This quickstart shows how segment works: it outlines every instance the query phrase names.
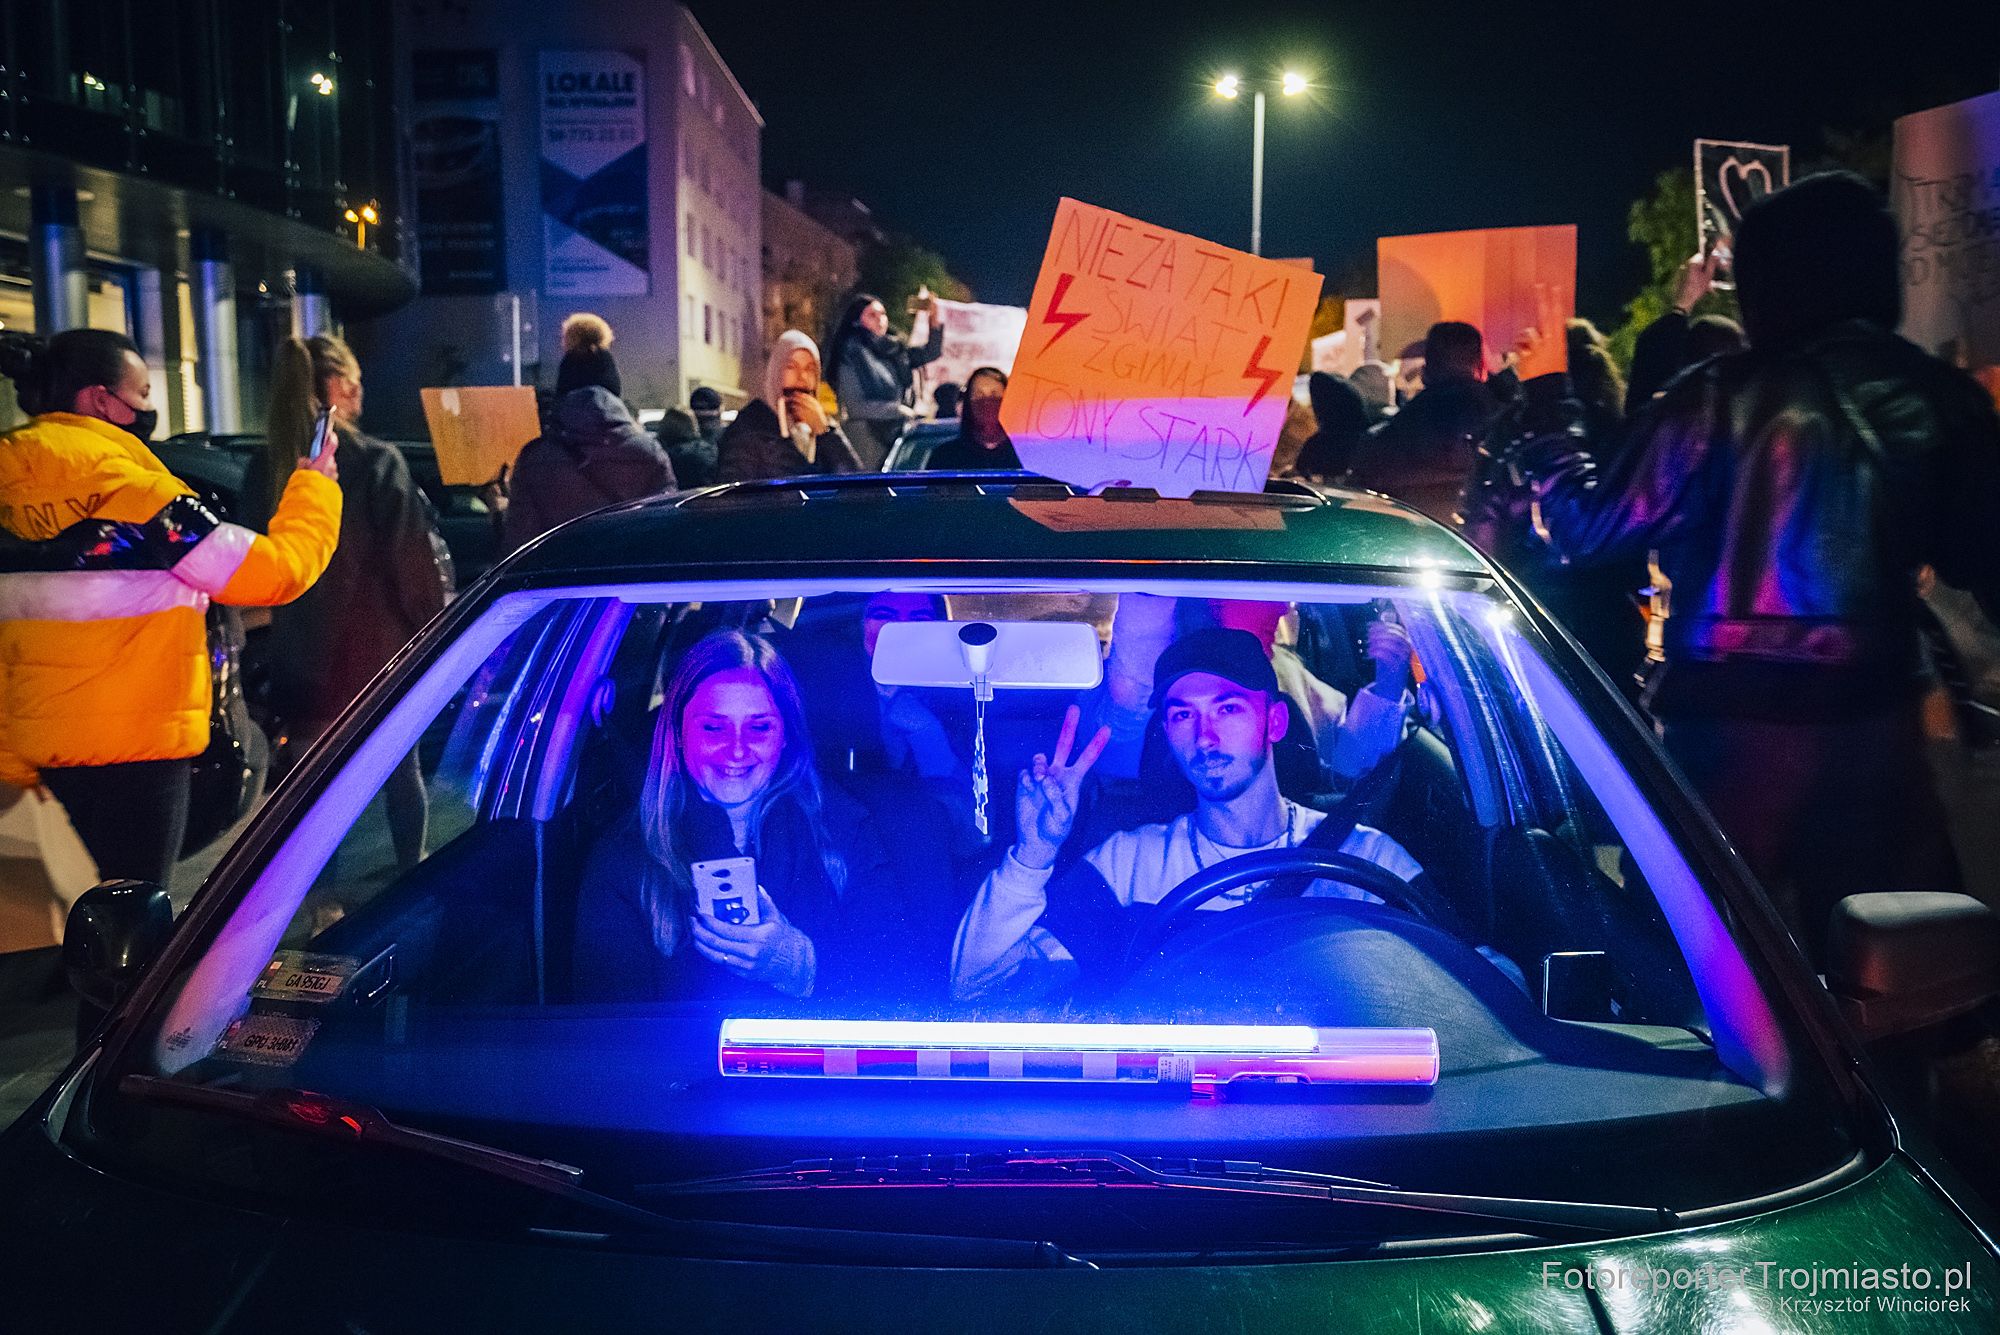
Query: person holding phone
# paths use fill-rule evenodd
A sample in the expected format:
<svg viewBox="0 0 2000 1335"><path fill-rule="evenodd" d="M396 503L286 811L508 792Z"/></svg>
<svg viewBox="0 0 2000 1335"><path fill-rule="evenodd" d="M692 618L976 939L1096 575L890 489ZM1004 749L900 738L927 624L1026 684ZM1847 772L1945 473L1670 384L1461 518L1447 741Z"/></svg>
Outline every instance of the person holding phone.
<svg viewBox="0 0 2000 1335"><path fill-rule="evenodd" d="M821 371L818 349L811 338L797 330L787 330L777 338L767 361L764 397L746 405L720 438L717 454L717 480L722 482L759 480L817 474L865 472L862 460L840 426L832 420L818 399Z"/></svg>
<svg viewBox="0 0 2000 1335"><path fill-rule="evenodd" d="M272 707L284 721L292 760L323 733L392 657L447 603L455 578L435 533L433 512L398 449L363 432L359 425L363 404L362 372L351 349L338 337L319 335L307 340L289 340L281 354L271 410L272 438L281 449L296 448L279 431L283 422L294 435L312 423L303 452L339 450L343 503L339 545L323 576L302 597L273 613L270 653ZM408 869L423 857L429 802L415 750L393 772L385 787L385 805L399 868Z"/></svg>
<svg viewBox="0 0 2000 1335"><path fill-rule="evenodd" d="M820 783L797 681L767 639L728 629L703 637L672 674L655 727L652 753L637 816L601 840L588 862L579 899L574 968L575 997L582 1002L847 995L886 983L911 943L894 941L893 926L909 919L888 904L887 858L868 812L843 794ZM754 884L755 908L746 913L749 886L725 898L717 893L725 877ZM731 902L730 912L716 911L718 898Z"/></svg>

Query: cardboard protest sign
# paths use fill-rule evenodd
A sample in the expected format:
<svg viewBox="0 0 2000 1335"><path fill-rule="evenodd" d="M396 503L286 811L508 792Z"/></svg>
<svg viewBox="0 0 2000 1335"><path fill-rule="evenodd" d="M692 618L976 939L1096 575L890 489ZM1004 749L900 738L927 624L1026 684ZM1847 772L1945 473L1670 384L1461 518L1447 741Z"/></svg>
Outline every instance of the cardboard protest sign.
<svg viewBox="0 0 2000 1335"><path fill-rule="evenodd" d="M1563 323L1575 313L1576 229L1572 224L1378 238L1378 288L1381 304L1381 348L1398 350L1424 338L1432 323L1461 320L1479 328L1484 338L1489 369L1498 369L1506 352L1524 349L1517 371L1523 379L1568 368Z"/></svg>
<svg viewBox="0 0 2000 1335"><path fill-rule="evenodd" d="M925 414L933 410L935 387L949 382L963 387L972 371L987 366L997 367L1010 375L1028 313L1025 308L987 303L964 303L938 299L937 306L945 328L941 358L922 368L923 386L917 409Z"/></svg>
<svg viewBox="0 0 2000 1335"><path fill-rule="evenodd" d="M1904 312L1901 333L1920 346L1976 371L2000 366L2000 93L1989 94L1904 117L1895 122L1892 197L1900 228ZM2000 379L1988 376L1988 386L2000 385Z"/></svg>
<svg viewBox="0 0 2000 1335"><path fill-rule="evenodd" d="M1065 198L1060 202L1000 417L1026 468L1079 485L1124 484L1183 498L1198 490L1262 491L1322 284L1321 276Z"/></svg>
<svg viewBox="0 0 2000 1335"><path fill-rule="evenodd" d="M523 446L541 433L533 387L484 386L478 387L424 388L420 392L443 482L447 485L482 485L496 479L502 467L511 465Z"/></svg>
<svg viewBox="0 0 2000 1335"><path fill-rule="evenodd" d="M1322 371L1343 376L1351 375L1363 362L1380 360L1379 327L1381 304L1379 299L1348 299L1344 305L1344 327L1312 341L1311 365L1315 372Z"/></svg>
<svg viewBox="0 0 2000 1335"><path fill-rule="evenodd" d="M1694 156L1698 234L1704 254L1719 240L1727 242L1751 204L1789 185L1789 146L1698 139L1694 141Z"/></svg>

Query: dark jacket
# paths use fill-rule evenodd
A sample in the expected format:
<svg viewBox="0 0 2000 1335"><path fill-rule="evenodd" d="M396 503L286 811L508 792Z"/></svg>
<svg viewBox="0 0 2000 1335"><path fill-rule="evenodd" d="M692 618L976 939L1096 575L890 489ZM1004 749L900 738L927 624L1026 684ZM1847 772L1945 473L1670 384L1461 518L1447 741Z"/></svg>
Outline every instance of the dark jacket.
<svg viewBox="0 0 2000 1335"><path fill-rule="evenodd" d="M1635 340L1624 407L1628 415L1636 413L1650 401L1657 392L1683 368L1691 318L1680 310L1671 310L1644 328Z"/></svg>
<svg viewBox="0 0 2000 1335"><path fill-rule="evenodd" d="M1916 569L1929 563L1945 583L1975 593L1990 617L2000 613L2000 424L1991 401L1971 379L1868 320L1837 323L1806 340L1709 360L1685 373L1633 420L1619 457L1601 474L1590 456L1563 437L1535 443L1521 460L1558 551L1573 558L1638 557L1655 548L1673 590L1664 639L1669 675L1654 704L1662 712L1819 723L1906 702L1919 687Z"/></svg>
<svg viewBox="0 0 2000 1335"><path fill-rule="evenodd" d="M557 400L542 435L522 448L513 468L503 528L505 545L509 552L562 522L608 505L675 490L676 481L670 461L657 442L633 420L623 401L602 387L577 389Z"/></svg>
<svg viewBox="0 0 2000 1335"><path fill-rule="evenodd" d="M904 403L914 384L914 370L937 359L943 351L943 328L933 320L926 345L913 349L891 334L877 337L858 327L850 331L840 347L833 382L847 415L865 418L900 418L893 406Z"/></svg>
<svg viewBox="0 0 2000 1335"><path fill-rule="evenodd" d="M780 433L777 413L761 400L751 400L723 433L718 446L717 480L721 482L753 481L797 476L865 471L859 457L838 424L830 423L827 431L817 437L815 459L809 463L793 442Z"/></svg>
<svg viewBox="0 0 2000 1335"><path fill-rule="evenodd" d="M303 595L273 610L270 641L273 705L284 717L328 721L348 705L377 673L444 606L450 589L433 544L431 511L397 448L342 426L336 456L342 505L338 545L324 573Z"/></svg>
<svg viewBox="0 0 2000 1335"><path fill-rule="evenodd" d="M1355 448L1348 484L1387 494L1447 524L1451 524L1461 492L1473 474L1477 443L1498 411L1499 404L1483 382L1453 380L1425 388L1392 418L1373 429Z"/></svg>
<svg viewBox="0 0 2000 1335"><path fill-rule="evenodd" d="M1648 580L1644 552L1601 559L1565 560L1540 533L1534 494L1521 472L1519 461L1533 451L1591 456L1602 469L1617 441L1591 433L1589 407L1571 395L1568 375L1559 372L1527 381L1520 396L1505 406L1482 438L1474 474L1461 499L1462 537L1507 568L1577 639L1618 686L1632 690L1645 656L1645 624L1635 596Z"/></svg>
<svg viewBox="0 0 2000 1335"><path fill-rule="evenodd" d="M1343 378L1324 372L1313 372L1309 379L1308 392L1317 429L1302 445L1292 471L1301 477L1335 479L1348 472L1356 449L1371 427L1367 408L1358 391Z"/></svg>
<svg viewBox="0 0 2000 1335"><path fill-rule="evenodd" d="M907 928L888 855L866 808L830 786L824 792L822 821L847 870L846 885L837 889L827 873L803 811L791 801L778 801L767 815L756 849L758 881L788 920L815 943L816 977L812 996L837 998L859 994L899 995L908 983L901 969L910 943L898 948L899 929ZM600 840L587 862L578 902L574 963L575 994L577 1001L768 1000L780 997L770 986L743 979L706 959L695 948L685 919L679 948L669 957L658 948L641 889L648 879L662 880L668 873L648 852L636 817ZM690 861L738 856L726 814L703 800L688 811L682 835ZM692 912L692 902L679 905L682 915Z"/></svg>

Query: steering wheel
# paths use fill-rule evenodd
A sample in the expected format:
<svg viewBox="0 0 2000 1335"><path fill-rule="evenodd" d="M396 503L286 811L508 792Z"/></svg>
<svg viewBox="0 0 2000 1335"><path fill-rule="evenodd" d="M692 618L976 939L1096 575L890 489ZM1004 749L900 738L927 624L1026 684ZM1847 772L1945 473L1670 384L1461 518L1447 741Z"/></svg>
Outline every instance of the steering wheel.
<svg viewBox="0 0 2000 1335"><path fill-rule="evenodd" d="M1126 977L1161 949L1170 935L1187 921L1202 904L1227 891L1262 881L1273 881L1254 897L1258 899L1301 896L1314 879L1336 880L1375 895L1391 906L1425 919L1434 917L1428 896L1390 871L1357 856L1327 849L1298 847L1241 854L1193 874L1157 902L1154 912L1133 935L1123 961Z"/></svg>

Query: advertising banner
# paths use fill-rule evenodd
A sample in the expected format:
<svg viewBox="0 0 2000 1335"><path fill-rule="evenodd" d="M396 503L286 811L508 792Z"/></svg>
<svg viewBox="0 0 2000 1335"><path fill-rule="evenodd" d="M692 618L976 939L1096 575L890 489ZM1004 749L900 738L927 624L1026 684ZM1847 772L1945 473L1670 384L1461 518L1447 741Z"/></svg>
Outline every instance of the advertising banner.
<svg viewBox="0 0 2000 1335"><path fill-rule="evenodd" d="M2000 396L2000 308L2000 93L1989 94L1904 117L1895 122L1892 194L1900 229L1904 309L1901 333L1920 346L1971 370Z"/></svg>
<svg viewBox="0 0 2000 1335"><path fill-rule="evenodd" d="M487 294L503 291L506 285L497 58L495 51L426 51L412 53L414 106L411 140L412 172L416 195L422 295L428 296Z"/></svg>
<svg viewBox="0 0 2000 1335"><path fill-rule="evenodd" d="M1755 202L1789 185L1789 146L1697 139L1694 143L1694 156L1698 234L1704 254L1719 240L1727 242L1747 209Z"/></svg>
<svg viewBox="0 0 2000 1335"><path fill-rule="evenodd" d="M923 384L918 410L928 415L934 408L933 392L937 386L947 384L965 385L972 371L991 365L1011 375L1028 313L1025 308L985 303L964 303L938 299L937 306L945 327L941 358L921 369Z"/></svg>
<svg viewBox="0 0 2000 1335"><path fill-rule="evenodd" d="M1322 276L1065 198L1059 202L1049 245L1033 293L1001 418L1026 468L1088 488L1111 484L1154 488L1165 497L1186 497L1198 490L1262 491L1322 286Z"/></svg>
<svg viewBox="0 0 2000 1335"><path fill-rule="evenodd" d="M646 295L650 289L650 238L643 64L622 52L544 52L540 56L541 138L541 190L544 237L544 291L551 296L588 295Z"/></svg>
<svg viewBox="0 0 2000 1335"><path fill-rule="evenodd" d="M1575 313L1576 229L1570 225L1439 233L1378 239L1378 288L1381 304L1381 347L1392 352L1424 338L1432 323L1461 320L1479 328L1484 338L1489 369L1497 369L1508 351L1522 351L1518 372L1523 379L1568 368L1563 323Z"/></svg>

